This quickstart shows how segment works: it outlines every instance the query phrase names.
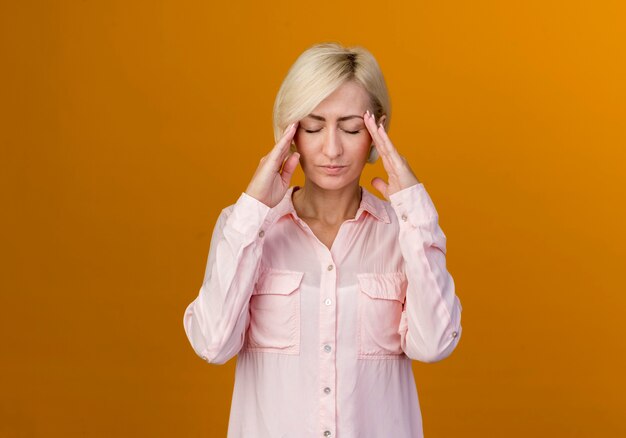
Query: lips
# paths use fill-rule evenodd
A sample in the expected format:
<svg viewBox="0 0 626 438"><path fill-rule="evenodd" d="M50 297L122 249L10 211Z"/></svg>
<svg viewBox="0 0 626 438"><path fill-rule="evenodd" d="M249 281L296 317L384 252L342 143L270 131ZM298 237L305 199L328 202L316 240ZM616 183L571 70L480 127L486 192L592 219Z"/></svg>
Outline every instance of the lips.
<svg viewBox="0 0 626 438"><path fill-rule="evenodd" d="M348 166L330 165L326 165L324 166L320 166L321 169L323 169L324 173L328 175L334 175L339 174Z"/></svg>

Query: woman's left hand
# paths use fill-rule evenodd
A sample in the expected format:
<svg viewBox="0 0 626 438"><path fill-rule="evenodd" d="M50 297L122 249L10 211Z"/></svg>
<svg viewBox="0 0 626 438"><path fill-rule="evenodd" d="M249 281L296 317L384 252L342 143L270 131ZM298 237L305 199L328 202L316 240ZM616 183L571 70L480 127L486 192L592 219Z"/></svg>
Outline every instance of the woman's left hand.
<svg viewBox="0 0 626 438"><path fill-rule="evenodd" d="M420 183L420 182L410 167L405 157L400 155L390 140L382 124L377 125L374 117L368 110L364 116L364 122L382 159L383 165L388 175L388 184L381 177L375 177L371 182L373 187L380 191L388 201L391 194Z"/></svg>

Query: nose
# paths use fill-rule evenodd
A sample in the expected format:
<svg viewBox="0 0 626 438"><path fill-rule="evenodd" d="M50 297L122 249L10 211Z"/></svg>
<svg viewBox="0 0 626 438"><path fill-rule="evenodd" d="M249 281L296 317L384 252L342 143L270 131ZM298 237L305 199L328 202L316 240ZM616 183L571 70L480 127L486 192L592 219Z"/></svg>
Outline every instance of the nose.
<svg viewBox="0 0 626 438"><path fill-rule="evenodd" d="M336 129L328 129L326 137L323 143L323 152L325 156L332 160L340 156L343 152L343 148L340 137L338 134Z"/></svg>

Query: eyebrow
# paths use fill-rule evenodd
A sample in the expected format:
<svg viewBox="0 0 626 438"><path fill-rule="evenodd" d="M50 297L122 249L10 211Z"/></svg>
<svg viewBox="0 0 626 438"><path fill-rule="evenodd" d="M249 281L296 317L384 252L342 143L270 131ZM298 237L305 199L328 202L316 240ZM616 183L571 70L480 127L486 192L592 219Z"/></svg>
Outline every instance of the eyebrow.
<svg viewBox="0 0 626 438"><path fill-rule="evenodd" d="M358 118L363 119L363 117L358 115L350 115L346 116L338 117L337 121L341 122L342 121L348 120L354 118ZM306 117L312 118L316 120L322 121L326 121L327 120L323 117L315 114L310 114Z"/></svg>

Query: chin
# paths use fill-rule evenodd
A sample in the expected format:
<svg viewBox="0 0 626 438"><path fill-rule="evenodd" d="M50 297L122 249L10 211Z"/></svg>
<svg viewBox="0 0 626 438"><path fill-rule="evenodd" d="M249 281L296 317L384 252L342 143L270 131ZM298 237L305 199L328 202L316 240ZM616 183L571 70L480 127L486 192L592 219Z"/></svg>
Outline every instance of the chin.
<svg viewBox="0 0 626 438"><path fill-rule="evenodd" d="M326 190L338 190L354 184L356 180L357 186L360 180L360 175L352 176L345 175L339 176L315 175L315 177L308 177L307 179L314 184L320 188Z"/></svg>

